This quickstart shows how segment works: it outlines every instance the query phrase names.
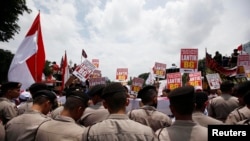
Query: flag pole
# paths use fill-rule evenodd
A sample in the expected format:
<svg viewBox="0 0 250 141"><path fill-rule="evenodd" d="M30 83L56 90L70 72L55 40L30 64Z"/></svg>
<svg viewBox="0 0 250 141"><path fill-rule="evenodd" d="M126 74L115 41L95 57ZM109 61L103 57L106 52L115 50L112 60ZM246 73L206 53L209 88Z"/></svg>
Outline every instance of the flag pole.
<svg viewBox="0 0 250 141"><path fill-rule="evenodd" d="M35 59L34 63L36 64L34 64L35 70L34 68L35 72L35 79L34 77L36 83L37 81L37 52L35 55ZM37 34L36 43L38 43L38 38L40 30L40 26L38 26L38 28L37 32L38 30ZM39 16L39 20L40 22L40 8L38 11ZM41 23L39 23L39 24L40 24Z"/></svg>
<svg viewBox="0 0 250 141"><path fill-rule="evenodd" d="M83 55L81 53L81 61L80 65L82 63L82 59ZM82 52L83 52L83 51L82 50Z"/></svg>

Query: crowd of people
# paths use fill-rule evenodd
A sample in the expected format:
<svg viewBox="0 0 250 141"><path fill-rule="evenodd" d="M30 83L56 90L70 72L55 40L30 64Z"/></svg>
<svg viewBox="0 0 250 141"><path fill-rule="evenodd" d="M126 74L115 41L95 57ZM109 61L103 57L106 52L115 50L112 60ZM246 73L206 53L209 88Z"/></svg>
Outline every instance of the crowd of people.
<svg viewBox="0 0 250 141"><path fill-rule="evenodd" d="M1 91L0 96L0 141L61 141L65 140L72 141L108 141L117 140L121 141L125 140L156 141L208 141L208 125L246 125L250 123L250 80L237 85L229 81L222 82L219 90L207 92L189 85L180 87L172 90L164 89L161 97L167 97L170 103L169 107L173 115L167 115L157 110L158 98L158 87L153 85L144 86L138 93L136 98L141 99L141 107L127 111L126 108L129 104L129 91L127 87L118 82L112 82L108 84L99 84L91 87L87 92L74 86L69 90L65 92L65 98L62 102L62 97L53 91L44 83L33 83L26 92L20 92L21 83L17 82L6 82L0 87Z"/></svg>
<svg viewBox="0 0 250 141"><path fill-rule="evenodd" d="M240 54L238 51L238 49L234 49L232 54L229 56L223 55L218 51L216 51L214 56L210 55L211 57L212 58L220 65L224 67L228 67L231 68L237 66L238 55Z"/></svg>

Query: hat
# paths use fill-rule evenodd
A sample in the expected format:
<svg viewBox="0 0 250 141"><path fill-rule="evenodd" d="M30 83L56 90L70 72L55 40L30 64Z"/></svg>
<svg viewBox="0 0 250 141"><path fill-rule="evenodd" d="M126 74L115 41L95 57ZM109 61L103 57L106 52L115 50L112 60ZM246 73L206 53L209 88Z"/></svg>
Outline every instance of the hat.
<svg viewBox="0 0 250 141"><path fill-rule="evenodd" d="M89 89L89 91L87 93L89 97L92 97L96 95L101 96L102 94L103 89L105 88L105 84L98 84L96 85L95 85Z"/></svg>
<svg viewBox="0 0 250 141"><path fill-rule="evenodd" d="M195 91L193 90L195 90L193 86L189 85L185 86L176 88L169 93L168 98L171 100L169 101L174 100L178 100L185 101L189 99L193 99L193 101L195 96L194 93Z"/></svg>
<svg viewBox="0 0 250 141"><path fill-rule="evenodd" d="M151 89L156 90L156 86L150 85L148 85L144 87L140 90L139 91L137 97L138 98L142 98L143 94L149 90Z"/></svg>
<svg viewBox="0 0 250 141"><path fill-rule="evenodd" d="M127 94L126 91L126 90L121 83L117 82L113 82L109 84L103 89L102 98L105 98L109 96L113 96L112 95L117 93L122 94L122 93Z"/></svg>
<svg viewBox="0 0 250 141"><path fill-rule="evenodd" d="M41 91L37 91L33 96L33 99L37 99L36 98L41 96L44 97L48 98L49 100L53 102L53 100L54 102L57 97L55 93L51 91L47 90L39 90Z"/></svg>
<svg viewBox="0 0 250 141"><path fill-rule="evenodd" d="M24 91L19 95L19 99L20 99L25 101L30 99L31 97L31 96L30 92Z"/></svg>
<svg viewBox="0 0 250 141"><path fill-rule="evenodd" d="M220 90L223 91L227 91L232 90L230 89L234 87L234 83L231 81L227 80L223 82L222 82L220 86Z"/></svg>
<svg viewBox="0 0 250 141"><path fill-rule="evenodd" d="M7 92L8 90L13 89L20 88L21 87L21 83L17 82L7 82L3 84L2 83L1 90L3 94Z"/></svg>
<svg viewBox="0 0 250 141"><path fill-rule="evenodd" d="M44 90L49 90L48 86L44 83L33 83L29 88L29 90L32 95L36 93L37 91Z"/></svg>

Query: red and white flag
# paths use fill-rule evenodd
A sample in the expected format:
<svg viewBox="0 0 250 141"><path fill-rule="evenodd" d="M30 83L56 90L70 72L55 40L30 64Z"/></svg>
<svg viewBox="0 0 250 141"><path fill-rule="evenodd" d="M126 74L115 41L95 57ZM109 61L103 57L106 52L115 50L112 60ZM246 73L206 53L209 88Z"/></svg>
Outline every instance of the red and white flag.
<svg viewBox="0 0 250 141"><path fill-rule="evenodd" d="M32 84L35 82L41 82L42 80L42 76L45 63L45 52L43 42L41 27L40 22L40 14L39 12L33 23L31 27L18 49L13 59L8 72L8 80L11 81L16 81L22 83L22 85L21 89L26 89Z"/></svg>
<svg viewBox="0 0 250 141"><path fill-rule="evenodd" d="M64 90L65 84L69 78L70 77L68 65L67 60L67 55L65 50L65 55L63 59L62 72L62 85L61 90Z"/></svg>

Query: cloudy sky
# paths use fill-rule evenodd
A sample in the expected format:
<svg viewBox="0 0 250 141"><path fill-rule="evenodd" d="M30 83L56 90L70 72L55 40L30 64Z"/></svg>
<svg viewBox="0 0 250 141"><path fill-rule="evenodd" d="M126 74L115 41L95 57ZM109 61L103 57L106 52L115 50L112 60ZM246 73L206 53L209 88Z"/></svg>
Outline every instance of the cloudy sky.
<svg viewBox="0 0 250 141"><path fill-rule="evenodd" d="M19 22L21 29L20 33L7 43L0 43L0 47L15 53L29 29L40 9L42 30L47 60L59 63L66 49L68 59L77 64L81 63L81 50L83 49L87 52L89 60L95 59L99 59L102 75L114 80L117 68L128 68L130 77L136 77L142 73L148 72L155 62L166 63L168 69L173 62L179 67L180 59L180 50L183 48L199 48L199 59L205 58L205 49L213 55L218 51L225 55L229 56L239 45L250 41L250 15L249 0L41 0L27 0L27 5L32 11L31 15L26 13L20 17Z"/></svg>

